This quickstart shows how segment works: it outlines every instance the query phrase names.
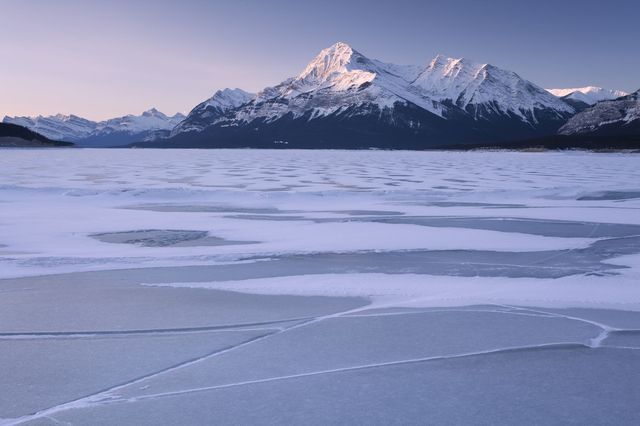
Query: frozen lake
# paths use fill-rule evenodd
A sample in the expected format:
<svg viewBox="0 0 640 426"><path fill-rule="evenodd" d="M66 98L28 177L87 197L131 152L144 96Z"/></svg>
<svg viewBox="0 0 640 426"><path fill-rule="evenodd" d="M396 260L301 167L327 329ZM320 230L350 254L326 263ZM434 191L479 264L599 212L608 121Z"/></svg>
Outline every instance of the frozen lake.
<svg viewBox="0 0 640 426"><path fill-rule="evenodd" d="M0 150L0 425L127 424L640 424L640 184L640 155L578 153L189 150L59 150Z"/></svg>

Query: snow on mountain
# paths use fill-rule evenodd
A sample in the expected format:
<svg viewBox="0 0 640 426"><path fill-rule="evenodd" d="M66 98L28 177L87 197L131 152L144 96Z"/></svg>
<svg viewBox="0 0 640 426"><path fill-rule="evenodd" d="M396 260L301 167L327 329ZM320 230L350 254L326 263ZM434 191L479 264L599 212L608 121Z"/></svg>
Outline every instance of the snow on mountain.
<svg viewBox="0 0 640 426"><path fill-rule="evenodd" d="M218 90L212 97L203 103L206 106L216 108L222 111L237 107L251 100L256 95L237 88L233 89L227 88L222 90Z"/></svg>
<svg viewBox="0 0 640 426"><path fill-rule="evenodd" d="M74 141L88 137L96 129L97 123L74 115L66 115L58 114L53 116L19 117L4 117L3 123L15 124L25 127L46 137L52 140Z"/></svg>
<svg viewBox="0 0 640 426"><path fill-rule="evenodd" d="M585 86L587 87L558 89L547 89L547 91L557 97L574 100L577 101L582 102L588 105L593 105L599 101L615 99L627 95L628 93L620 90L606 89L594 86Z"/></svg>
<svg viewBox="0 0 640 426"><path fill-rule="evenodd" d="M64 115L60 114L46 117L41 116L33 117L5 117L2 122L21 125L39 133L53 140L80 141L94 138L98 138L115 133L121 133L133 136L139 134L161 130L170 130L185 118L184 114L178 113L171 117L167 116L153 107L139 116L129 115L98 122L89 120L73 115Z"/></svg>
<svg viewBox="0 0 640 426"><path fill-rule="evenodd" d="M524 79L514 72L501 69L489 64L476 63L463 58L455 59L438 55L411 84L424 90L433 99L440 101L449 101L468 112L472 113L479 118L484 118L488 113L503 114L514 114L527 122L536 122L536 111L545 109L561 113L570 113L574 112L573 108L550 94L543 89Z"/></svg>
<svg viewBox="0 0 640 426"><path fill-rule="evenodd" d="M62 127L56 117L46 117L48 129L60 129L55 138L76 141L81 137L92 139L92 146L116 142L123 144L141 141L167 140L169 144L176 139L184 146L269 146L277 142L303 147L331 146L352 147L389 147L406 146L422 148L425 144L472 143L480 141L514 140L555 134L563 123L585 104L560 98L514 73L489 64L477 63L464 58L455 59L439 55L425 65L396 65L368 58L345 43L339 42L323 50L309 62L298 75L254 94L238 89L219 90L210 98L196 106L186 117L179 115L168 117L154 109L137 116L130 115L97 123L85 121L85 130L78 123L74 133ZM584 89L589 96L604 96L601 91Z"/></svg>
<svg viewBox="0 0 640 426"><path fill-rule="evenodd" d="M389 64L367 58L344 43L338 43L321 51L305 68L298 76L288 79L276 86L267 88L258 94L255 99L236 114L235 120L249 122L257 118L273 121L287 114L298 117L309 113L312 119L340 112L350 107L366 105L376 105L381 109L393 107L396 102L405 103L410 102L432 113L442 116L445 106L434 102L422 94L420 90L410 86L410 80L418 74L420 67Z"/></svg>
<svg viewBox="0 0 640 426"><path fill-rule="evenodd" d="M595 132L606 129L613 129L616 131L624 131L625 127L629 126L633 123L637 125L640 124L640 90L631 94L612 100L607 100L596 103L595 105L573 116L565 125L560 128L559 133L567 135Z"/></svg>
<svg viewBox="0 0 640 426"><path fill-rule="evenodd" d="M199 131L209 123L216 118L223 115L226 111L236 108L248 102L255 97L255 94L249 93L237 88L233 89L227 88L226 89L215 92L213 96L195 107L179 124L177 123L171 134L175 134L190 131Z"/></svg>
<svg viewBox="0 0 640 426"><path fill-rule="evenodd" d="M298 76L286 80L276 86L266 88L240 107L222 114L210 113L208 121L202 112L204 103L200 105L192 112L201 112L195 124L187 126L188 119L171 133L175 135L185 130L201 130L213 124L224 126L240 126L258 119L268 124L288 115L294 119L304 116L311 120L332 115L346 115L388 114L398 105L412 105L437 117L445 119L462 114L477 120L489 120L493 116L515 117L522 122L533 125L538 121L537 114L541 110L561 120L575 112L573 107L512 72L503 70L488 64L479 64L463 59L455 59L438 56L426 66L390 64L367 58L347 44L339 42L321 51L304 69Z"/></svg>
<svg viewBox="0 0 640 426"><path fill-rule="evenodd" d="M279 86L278 95L291 98L306 93L324 90L335 93L366 88L373 83L379 86L378 95L386 95L392 98L415 97L415 94L407 93L406 83L418 73L418 67L389 64L367 58L344 43L339 42L332 46L321 51L305 68L298 76L286 82ZM380 104L384 104L383 100L378 100ZM389 93L380 93L386 90Z"/></svg>
<svg viewBox="0 0 640 426"><path fill-rule="evenodd" d="M149 131L162 130L171 130L179 123L186 118L183 114L178 113L170 117L166 115L154 108L144 112L139 116L129 115L98 122L94 133L100 133L123 132L130 134L140 133Z"/></svg>

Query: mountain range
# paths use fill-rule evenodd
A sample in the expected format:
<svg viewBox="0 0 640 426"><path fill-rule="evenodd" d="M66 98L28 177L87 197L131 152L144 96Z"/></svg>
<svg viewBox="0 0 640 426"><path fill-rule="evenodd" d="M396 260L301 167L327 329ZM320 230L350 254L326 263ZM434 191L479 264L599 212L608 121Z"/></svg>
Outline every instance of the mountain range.
<svg viewBox="0 0 640 426"><path fill-rule="evenodd" d="M49 139L73 142L78 146L85 147L102 147L128 144L134 142L153 139L164 136L168 136L170 131L186 117L179 113L170 117L153 108L138 116L128 115L98 122L92 121L78 116L57 114L53 116L21 117L4 117L3 123L19 125L27 128L44 136Z"/></svg>
<svg viewBox="0 0 640 426"><path fill-rule="evenodd" d="M559 97L574 107L579 112L603 100L610 100L627 95L629 93L619 90L605 89L600 87L590 86L578 88L554 89L546 89L555 96Z"/></svg>
<svg viewBox="0 0 640 426"><path fill-rule="evenodd" d="M593 86L567 89L544 89L513 72L491 65L439 55L425 65L396 65L368 58L345 43L337 43L321 52L297 75L255 94L238 89L226 89L215 92L212 97L197 105L186 117L178 114L170 118L153 108L137 117L131 115L97 123L74 116L30 117L5 117L5 122L23 125L52 139L70 140L82 146L130 145L144 147L207 148L226 147L282 148L358 148L425 149L443 146L466 146L503 143L593 132L605 126L612 135L620 125L633 130L634 116L623 113L637 104L637 95Z"/></svg>
<svg viewBox="0 0 640 426"><path fill-rule="evenodd" d="M263 90L254 96L242 92L240 104L217 109L196 107L172 133L170 139L151 142L145 146L214 147L381 148L402 148L419 149L445 143L468 143L530 137L554 132L576 111L571 105L513 73L490 65L438 56L424 66L404 66L386 63L368 58L344 43L338 43L320 52L297 76Z"/></svg>

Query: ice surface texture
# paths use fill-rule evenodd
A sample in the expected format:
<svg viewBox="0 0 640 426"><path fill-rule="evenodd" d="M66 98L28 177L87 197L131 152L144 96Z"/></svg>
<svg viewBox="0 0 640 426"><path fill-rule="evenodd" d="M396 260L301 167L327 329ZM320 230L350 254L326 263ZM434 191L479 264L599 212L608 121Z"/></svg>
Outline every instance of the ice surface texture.
<svg viewBox="0 0 640 426"><path fill-rule="evenodd" d="M0 204L0 425L107 424L531 424L638 424L640 352L640 157L634 155L570 153L468 153L422 152L75 150L2 151Z"/></svg>

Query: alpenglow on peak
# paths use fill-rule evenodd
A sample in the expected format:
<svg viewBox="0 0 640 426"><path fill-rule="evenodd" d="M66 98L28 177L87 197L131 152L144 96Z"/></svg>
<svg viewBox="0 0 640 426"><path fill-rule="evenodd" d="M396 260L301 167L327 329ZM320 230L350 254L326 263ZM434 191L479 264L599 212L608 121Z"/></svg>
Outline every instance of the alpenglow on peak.
<svg viewBox="0 0 640 426"><path fill-rule="evenodd" d="M349 72L354 70L353 62L360 62L358 69L362 68L362 59L367 59L344 42L338 42L331 46L322 50L305 68L298 76L295 80L304 81L326 81L336 74Z"/></svg>

